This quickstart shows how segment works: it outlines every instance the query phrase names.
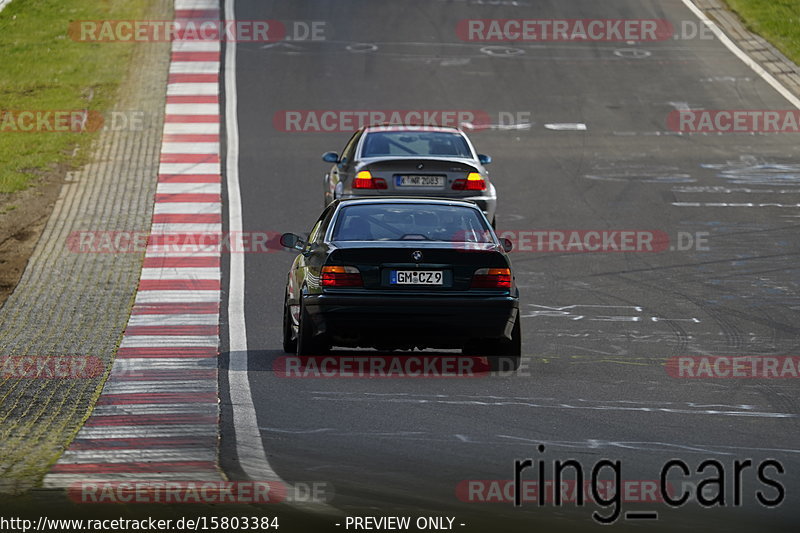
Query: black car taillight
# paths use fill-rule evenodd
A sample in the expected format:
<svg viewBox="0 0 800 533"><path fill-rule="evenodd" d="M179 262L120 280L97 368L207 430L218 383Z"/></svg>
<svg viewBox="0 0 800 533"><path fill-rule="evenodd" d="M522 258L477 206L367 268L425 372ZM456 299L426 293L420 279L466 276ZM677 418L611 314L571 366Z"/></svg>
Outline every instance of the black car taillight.
<svg viewBox="0 0 800 533"><path fill-rule="evenodd" d="M321 275L320 284L324 287L361 287L363 284L360 272L356 267L350 266L323 266L321 270Z"/></svg>
<svg viewBox="0 0 800 533"><path fill-rule="evenodd" d="M506 268L482 268L475 271L472 281L471 288L511 288L512 277L510 269Z"/></svg>

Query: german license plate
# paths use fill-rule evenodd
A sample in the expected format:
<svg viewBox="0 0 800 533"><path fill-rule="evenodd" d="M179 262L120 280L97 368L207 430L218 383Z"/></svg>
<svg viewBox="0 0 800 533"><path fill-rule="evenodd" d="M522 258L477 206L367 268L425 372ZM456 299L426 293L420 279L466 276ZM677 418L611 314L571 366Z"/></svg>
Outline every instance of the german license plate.
<svg viewBox="0 0 800 533"><path fill-rule="evenodd" d="M405 175L400 176L396 176L396 185L399 187L423 187L440 188L444 187L445 181L444 176Z"/></svg>
<svg viewBox="0 0 800 533"><path fill-rule="evenodd" d="M443 280L442 271L428 271L412 270L408 271L400 270L392 270L390 273L390 284L405 285L443 285Z"/></svg>

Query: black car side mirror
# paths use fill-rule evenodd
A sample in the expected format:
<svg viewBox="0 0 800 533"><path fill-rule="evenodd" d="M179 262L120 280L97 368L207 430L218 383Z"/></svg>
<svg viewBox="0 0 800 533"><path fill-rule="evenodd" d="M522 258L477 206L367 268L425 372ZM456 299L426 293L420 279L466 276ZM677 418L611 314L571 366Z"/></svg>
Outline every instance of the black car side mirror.
<svg viewBox="0 0 800 533"><path fill-rule="evenodd" d="M511 240L507 238L501 238L500 241L503 248L505 252L511 252L513 248L513 244Z"/></svg>
<svg viewBox="0 0 800 533"><path fill-rule="evenodd" d="M306 247L306 243L300 236L290 233L283 233L280 238L280 243L282 247L296 250L301 251Z"/></svg>
<svg viewBox="0 0 800 533"><path fill-rule="evenodd" d="M338 163L339 161L339 157L337 153L335 152L327 152L322 155L322 160L329 163Z"/></svg>
<svg viewBox="0 0 800 533"><path fill-rule="evenodd" d="M478 154L478 160L480 163L484 165L489 164L493 161L492 160L491 156L483 154Z"/></svg>

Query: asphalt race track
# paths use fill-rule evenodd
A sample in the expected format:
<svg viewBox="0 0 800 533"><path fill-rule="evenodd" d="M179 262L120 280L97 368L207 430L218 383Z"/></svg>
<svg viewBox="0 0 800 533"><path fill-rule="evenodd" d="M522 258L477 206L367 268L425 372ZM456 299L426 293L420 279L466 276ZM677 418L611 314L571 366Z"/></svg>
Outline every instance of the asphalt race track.
<svg viewBox="0 0 800 533"><path fill-rule="evenodd" d="M678 29L684 21L701 24L681 0L532 0L284 1L236 0L226 19L323 22L322 38L273 43L238 42L233 65L226 54L226 76L235 75L236 94L224 93L227 105L234 101L242 229L246 232L308 232L322 208L323 151L342 149L351 131L281 131L280 120L290 110L474 110L489 118L494 126L469 133L478 150L495 158L489 168L498 191L498 231L649 231L670 238L662 251L575 252L538 250L527 239L512 256L521 295L523 354L521 370L461 379L286 378L274 370L281 359L281 315L285 277L294 255L287 251L244 254L243 278L223 261L223 290L234 279L244 284L243 318L223 298L222 369L244 357L259 439L249 441L233 416L243 396L241 387L222 371L221 465L232 479L276 476L287 483L322 482L334 496L327 504L349 516L454 516L458 531L483 531L486 523L503 530L561 527L583 531L601 528L591 514L611 515L615 506L466 501L459 489L471 480L513 480L515 459L544 460L544 479L553 479L553 461L576 460L587 481L600 460L618 461L623 480L656 483L668 460L681 460L691 473L670 469L669 480L692 496L677 509L633 491L622 500L614 528L692 531L710 527L746 531L768 524L775 531L797 525L800 459L796 379L693 379L668 373L668 363L685 356L794 356L800 345L797 230L800 219L800 147L797 135L776 133L678 134L667 125L670 113L681 110L793 109L791 104L716 39L670 39L647 42L466 42L455 31L463 19L667 19ZM708 477L723 477L724 501L706 507L697 501L698 484ZM240 465L240 450L256 442L268 462L249 470ZM231 319L245 324L247 353L231 353ZM538 468L529 468L521 478L537 480ZM630 512L654 512L658 517L638 518ZM708 459L721 465L696 471ZM739 476L734 463L750 460ZM233 204L229 187L223 204Z"/></svg>

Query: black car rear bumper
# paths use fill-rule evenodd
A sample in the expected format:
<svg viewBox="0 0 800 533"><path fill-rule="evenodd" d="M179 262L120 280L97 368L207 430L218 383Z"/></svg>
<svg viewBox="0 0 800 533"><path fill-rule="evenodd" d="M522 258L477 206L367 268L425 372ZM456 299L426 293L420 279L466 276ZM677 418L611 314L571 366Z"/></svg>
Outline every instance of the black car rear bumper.
<svg viewBox="0 0 800 533"><path fill-rule="evenodd" d="M428 295L418 295L382 294L326 294L308 295L304 297L304 305L312 321L316 334L325 336L335 344L346 346L362 346L456 348L463 347L466 342L476 339L510 339L513 326L518 314L518 297L506 295L481 295L459 296L442 294Z"/></svg>

